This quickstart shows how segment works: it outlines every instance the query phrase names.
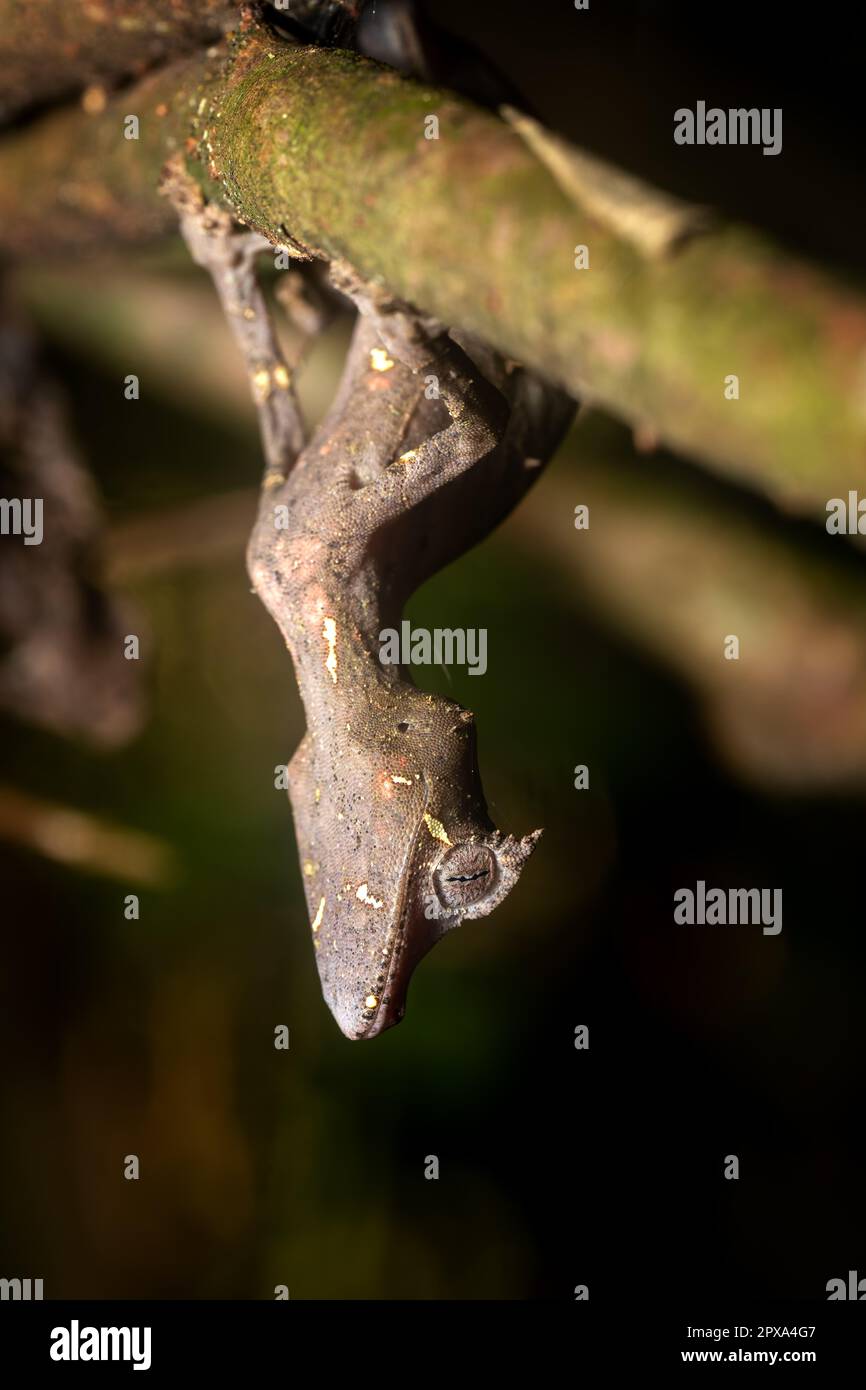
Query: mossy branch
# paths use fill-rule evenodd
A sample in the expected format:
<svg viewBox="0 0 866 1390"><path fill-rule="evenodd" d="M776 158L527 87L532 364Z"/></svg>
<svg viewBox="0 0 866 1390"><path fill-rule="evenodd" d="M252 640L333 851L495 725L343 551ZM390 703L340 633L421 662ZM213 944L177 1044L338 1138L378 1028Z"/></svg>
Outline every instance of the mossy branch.
<svg viewBox="0 0 866 1390"><path fill-rule="evenodd" d="M248 24L215 58L199 55L146 78L96 115L61 113L9 138L0 149L0 247L15 254L62 254L117 240L135 243L168 230L172 214L155 192L160 168L170 152L186 147L192 172L243 219L278 244L295 238L325 257L340 257L444 321L468 329L659 440L804 510L823 512L827 499L866 484L866 300L752 233L736 227L686 225L687 235L652 248L606 212L590 166L566 184L511 125L450 93L416 84L346 51L292 46ZM140 140L123 139L125 114L140 116ZM575 246L589 247L589 269L575 269ZM726 398L726 377L739 379L739 399ZM439 139L428 139L430 115L437 117Z"/></svg>

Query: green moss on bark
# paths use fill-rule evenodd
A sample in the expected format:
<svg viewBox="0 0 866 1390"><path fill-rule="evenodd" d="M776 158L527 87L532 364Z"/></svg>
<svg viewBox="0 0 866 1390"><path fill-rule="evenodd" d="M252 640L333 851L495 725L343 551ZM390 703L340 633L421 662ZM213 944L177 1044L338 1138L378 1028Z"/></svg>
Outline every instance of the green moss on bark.
<svg viewBox="0 0 866 1390"><path fill-rule="evenodd" d="M148 79L96 117L70 112L7 141L0 151L0 244L15 252L92 246L107 235L133 241L165 231L171 216L155 192L159 169L168 153L185 146L200 156L199 176L244 219L277 242L292 236L327 257L341 257L446 322L463 326L670 445L797 506L822 512L827 499L866 484L866 303L747 231L724 227L697 235L663 259L647 258L567 195L511 127L449 93L413 84L349 52L290 46L254 30L239 35L223 59L196 58ZM123 141L121 117L128 111L141 114L141 141ZM590 269L574 269L574 247L589 246ZM739 400L725 399L725 379L739 377ZM439 119L439 140L425 139L425 118Z"/></svg>

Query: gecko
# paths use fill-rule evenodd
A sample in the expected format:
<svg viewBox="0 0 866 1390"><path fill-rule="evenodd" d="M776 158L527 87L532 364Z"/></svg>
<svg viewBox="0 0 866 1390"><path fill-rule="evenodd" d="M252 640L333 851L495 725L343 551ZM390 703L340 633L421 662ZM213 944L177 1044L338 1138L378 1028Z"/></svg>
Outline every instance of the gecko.
<svg viewBox="0 0 866 1390"><path fill-rule="evenodd" d="M265 463L258 513L246 553L251 585L279 627L293 661L308 727L288 766L288 786L322 994L345 1037L370 1040L403 1019L411 973L436 942L463 921L488 916L513 888L542 831L516 837L496 829L488 813L479 775L474 714L451 699L416 689L406 670L379 661L379 633L398 626L404 604L420 583L486 535L527 490L562 438L576 409L572 399L534 374L426 316L362 278L345 261L330 264L330 283L356 305L357 317L343 373L331 407L310 440L306 438L289 365L281 352L255 269L256 256L271 243L257 233L239 228L225 209L208 203L177 160L165 173L163 190L173 199L191 255L211 274L247 368L259 417Z"/></svg>

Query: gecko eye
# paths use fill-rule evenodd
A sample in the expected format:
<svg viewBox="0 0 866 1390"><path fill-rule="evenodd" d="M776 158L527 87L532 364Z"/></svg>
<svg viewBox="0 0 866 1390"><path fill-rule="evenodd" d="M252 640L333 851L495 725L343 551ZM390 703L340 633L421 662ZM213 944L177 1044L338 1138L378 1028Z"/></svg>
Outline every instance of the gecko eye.
<svg viewBox="0 0 866 1390"><path fill-rule="evenodd" d="M488 895L496 882L497 866L495 857L487 847L481 844L468 842L451 848L435 870L434 879L437 894L444 906L453 912L470 907Z"/></svg>

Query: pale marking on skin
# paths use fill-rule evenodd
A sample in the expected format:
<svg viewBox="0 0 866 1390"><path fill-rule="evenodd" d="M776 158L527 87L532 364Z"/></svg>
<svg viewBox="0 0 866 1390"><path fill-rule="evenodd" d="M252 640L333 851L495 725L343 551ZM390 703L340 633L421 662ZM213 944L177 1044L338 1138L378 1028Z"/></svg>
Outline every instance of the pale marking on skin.
<svg viewBox="0 0 866 1390"><path fill-rule="evenodd" d="M385 349L380 347L373 347L370 352L370 365L373 370L379 372L386 372L392 369L395 365L394 360L390 357Z"/></svg>
<svg viewBox="0 0 866 1390"><path fill-rule="evenodd" d="M396 785L412 786L412 783L411 779L395 774L391 776L391 782Z"/></svg>
<svg viewBox="0 0 866 1390"><path fill-rule="evenodd" d="M291 376L284 364L278 364L274 369L272 374L274 384L284 390L288 390L291 383Z"/></svg>
<svg viewBox="0 0 866 1390"><path fill-rule="evenodd" d="M251 379L255 402L258 404L264 403L268 398L271 392L271 379L270 372L266 369L260 369L253 374Z"/></svg>
<svg viewBox="0 0 866 1390"><path fill-rule="evenodd" d="M317 872L318 866L309 860L305 860L303 866L303 874L307 877L312 877Z"/></svg>
<svg viewBox="0 0 866 1390"><path fill-rule="evenodd" d="M425 812L423 818L430 834L434 838L449 846L452 844L442 823L434 817Z"/></svg>
<svg viewBox="0 0 866 1390"><path fill-rule="evenodd" d="M384 905L383 900L377 899L370 894L366 881L358 887L356 894L357 899L376 910L381 909Z"/></svg>
<svg viewBox="0 0 866 1390"><path fill-rule="evenodd" d="M326 899L325 899L324 895L320 900L312 925L312 930L314 934L319 930L323 917Z"/></svg>
<svg viewBox="0 0 866 1390"><path fill-rule="evenodd" d="M321 788L316 786L314 796L314 800L316 804L319 804L321 797Z"/></svg>
<svg viewBox="0 0 866 1390"><path fill-rule="evenodd" d="M337 684L337 657L336 650L337 628L336 621L331 617L324 617L322 633L328 645L328 654L325 662L325 666L331 676L333 682Z"/></svg>
<svg viewBox="0 0 866 1390"><path fill-rule="evenodd" d="M376 995L370 994L365 998L365 1009L371 1010L377 1008L379 1001Z"/></svg>
<svg viewBox="0 0 866 1390"><path fill-rule="evenodd" d="M417 451L413 449L406 452L399 456L396 462L403 465L409 465L417 460L418 455Z"/></svg>

